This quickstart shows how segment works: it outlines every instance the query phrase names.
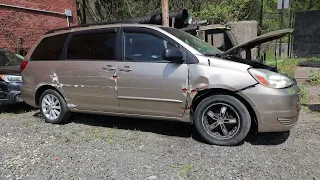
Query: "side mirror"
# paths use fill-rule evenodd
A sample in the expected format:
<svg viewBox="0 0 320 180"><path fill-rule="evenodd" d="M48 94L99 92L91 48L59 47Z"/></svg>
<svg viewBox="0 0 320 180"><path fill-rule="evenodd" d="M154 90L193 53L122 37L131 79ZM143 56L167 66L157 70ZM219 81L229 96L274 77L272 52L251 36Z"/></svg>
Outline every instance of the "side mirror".
<svg viewBox="0 0 320 180"><path fill-rule="evenodd" d="M163 53L164 60L168 60L173 62L176 63L180 63L184 62L182 52L177 48L167 48L169 49L165 49Z"/></svg>

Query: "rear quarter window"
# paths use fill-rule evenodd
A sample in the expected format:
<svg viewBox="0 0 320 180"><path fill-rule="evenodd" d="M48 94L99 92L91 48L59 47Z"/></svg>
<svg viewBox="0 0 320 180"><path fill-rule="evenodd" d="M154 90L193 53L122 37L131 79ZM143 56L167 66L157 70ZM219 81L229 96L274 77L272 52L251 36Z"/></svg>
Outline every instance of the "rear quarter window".
<svg viewBox="0 0 320 180"><path fill-rule="evenodd" d="M31 56L31 60L35 61L46 60L59 60L62 51L66 40L69 34L67 33L68 34L63 34L47 37L42 40L41 41L35 49L32 55Z"/></svg>

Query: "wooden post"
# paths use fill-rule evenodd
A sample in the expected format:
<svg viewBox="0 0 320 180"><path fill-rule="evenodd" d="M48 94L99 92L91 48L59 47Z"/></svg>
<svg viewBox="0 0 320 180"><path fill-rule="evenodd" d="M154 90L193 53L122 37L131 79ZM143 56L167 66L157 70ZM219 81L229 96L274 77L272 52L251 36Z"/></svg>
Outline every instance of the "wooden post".
<svg viewBox="0 0 320 180"><path fill-rule="evenodd" d="M162 25L165 26L169 27L169 19L168 4L168 0L161 0L162 4Z"/></svg>
<svg viewBox="0 0 320 180"><path fill-rule="evenodd" d="M283 23L284 19L283 21L284 9L284 1L286 0L282 0L282 4L280 16L280 29L283 29ZM281 55L282 51L281 53L282 47L282 38L280 38L279 45L279 56L281 59Z"/></svg>

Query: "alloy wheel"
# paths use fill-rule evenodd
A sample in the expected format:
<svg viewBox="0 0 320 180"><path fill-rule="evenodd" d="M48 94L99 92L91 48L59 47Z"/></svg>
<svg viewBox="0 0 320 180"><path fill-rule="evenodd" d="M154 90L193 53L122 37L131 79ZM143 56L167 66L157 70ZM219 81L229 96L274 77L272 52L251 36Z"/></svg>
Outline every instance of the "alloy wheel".
<svg viewBox="0 0 320 180"><path fill-rule="evenodd" d="M214 103L209 106L204 112L202 116L202 123L207 133L211 136L218 139L228 139L234 136L238 131L240 127L240 120L238 112L231 106L227 104L223 103Z"/></svg>
<svg viewBox="0 0 320 180"><path fill-rule="evenodd" d="M55 120L60 116L61 110L61 106L59 101L57 97L52 94L48 94L44 96L42 100L42 109L43 113L47 118L51 120Z"/></svg>

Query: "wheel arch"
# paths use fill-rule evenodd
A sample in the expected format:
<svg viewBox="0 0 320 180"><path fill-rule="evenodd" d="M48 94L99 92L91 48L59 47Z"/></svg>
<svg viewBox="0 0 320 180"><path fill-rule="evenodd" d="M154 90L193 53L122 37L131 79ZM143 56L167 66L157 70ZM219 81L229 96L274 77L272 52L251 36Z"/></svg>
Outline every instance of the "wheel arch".
<svg viewBox="0 0 320 180"><path fill-rule="evenodd" d="M36 91L35 96L35 102L36 106L39 106L39 102L41 94L45 91L49 89L55 90L57 92L64 98L63 94L55 87L51 85L44 85L40 86Z"/></svg>
<svg viewBox="0 0 320 180"><path fill-rule="evenodd" d="M212 89L201 90L203 91L198 91L197 95L193 98L190 110L191 115L192 117L197 107L202 100L210 96L217 95L229 95L234 97L241 101L245 106L249 112L250 115L252 120L251 122L251 126L252 130L258 130L258 124L257 115L253 107L252 107L250 103L241 96L234 92L230 90L221 88L210 88Z"/></svg>

